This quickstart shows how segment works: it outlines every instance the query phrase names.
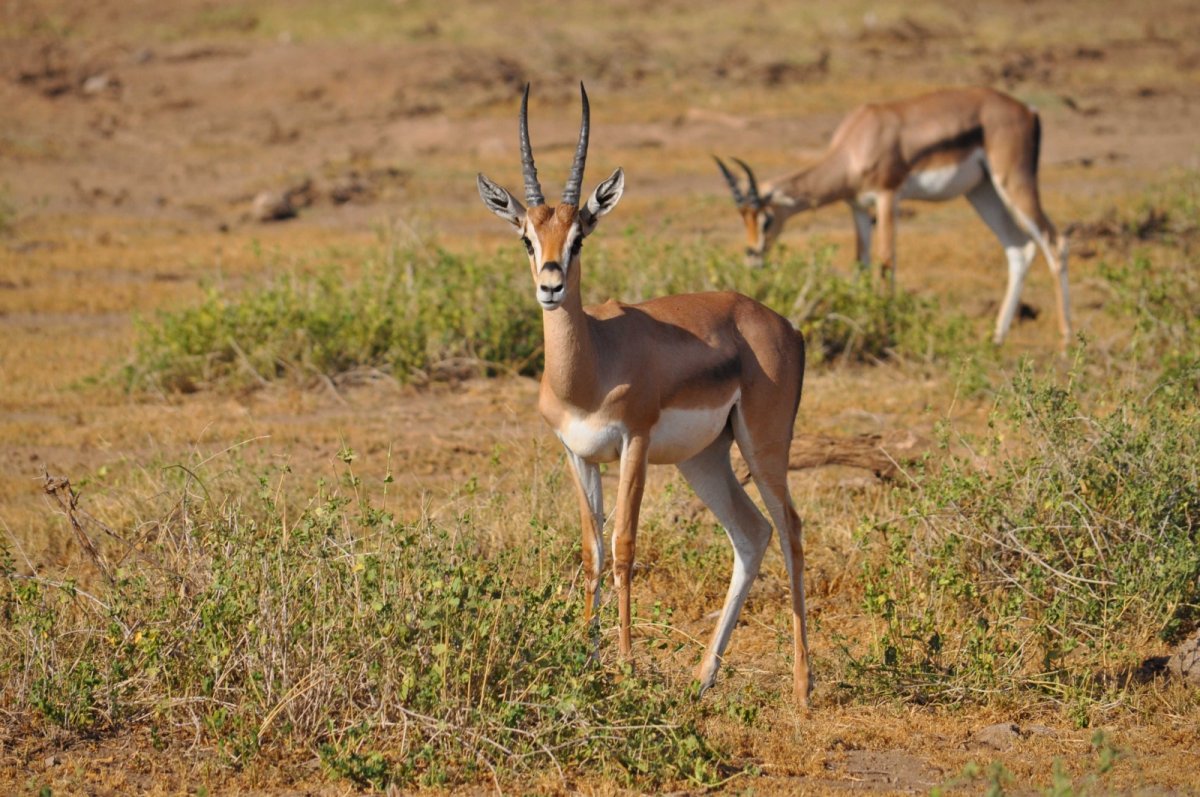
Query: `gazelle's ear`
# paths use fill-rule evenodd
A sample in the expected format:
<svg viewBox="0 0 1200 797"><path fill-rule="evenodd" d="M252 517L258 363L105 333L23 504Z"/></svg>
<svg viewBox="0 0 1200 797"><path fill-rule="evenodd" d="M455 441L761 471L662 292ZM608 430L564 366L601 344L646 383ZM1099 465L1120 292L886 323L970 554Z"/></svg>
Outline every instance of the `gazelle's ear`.
<svg viewBox="0 0 1200 797"><path fill-rule="evenodd" d="M493 182L480 172L477 176L477 182L479 193L486 207L501 218L507 221L519 230L524 222L525 208L510 192Z"/></svg>
<svg viewBox="0 0 1200 797"><path fill-rule="evenodd" d="M623 193L624 185L623 169L617 168L610 177L598 185L579 214L581 226L582 235L587 236L595 229L598 219L615 208Z"/></svg>

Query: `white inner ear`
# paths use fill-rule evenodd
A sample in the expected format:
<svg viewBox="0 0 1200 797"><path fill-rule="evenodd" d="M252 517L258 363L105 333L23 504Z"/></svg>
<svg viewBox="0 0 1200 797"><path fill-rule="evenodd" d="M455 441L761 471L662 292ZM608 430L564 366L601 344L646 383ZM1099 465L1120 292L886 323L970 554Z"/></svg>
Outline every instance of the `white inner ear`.
<svg viewBox="0 0 1200 797"><path fill-rule="evenodd" d="M564 273L570 262L571 258L571 251L574 244L582 235L582 230L580 222L576 221L572 226L568 234L565 238L563 248L561 254L561 264L564 269Z"/></svg>
<svg viewBox="0 0 1200 797"><path fill-rule="evenodd" d="M505 189L492 181L480 172L477 176L477 184L480 195L485 204L494 214L508 222L520 230L524 220L525 212L523 205Z"/></svg>
<svg viewBox="0 0 1200 797"><path fill-rule="evenodd" d="M587 237L595 228L599 218L613 209L619 201L623 193L624 178L622 170L618 168L611 176L600 184L591 194L580 214L581 234ZM602 205L599 197L603 192L607 199Z"/></svg>

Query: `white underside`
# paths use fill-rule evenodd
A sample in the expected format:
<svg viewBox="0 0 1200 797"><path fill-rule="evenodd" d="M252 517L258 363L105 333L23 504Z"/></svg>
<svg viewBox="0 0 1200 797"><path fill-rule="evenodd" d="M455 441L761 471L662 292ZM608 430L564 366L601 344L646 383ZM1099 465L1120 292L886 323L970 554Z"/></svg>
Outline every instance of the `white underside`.
<svg viewBox="0 0 1200 797"><path fill-rule="evenodd" d="M969 191L985 178L985 156L983 148L974 150L962 161L954 165L914 172L909 175L901 187L899 194L899 199L916 199L930 201L944 201L958 197Z"/></svg>
<svg viewBox="0 0 1200 797"><path fill-rule="evenodd" d="M688 460L706 448L725 428L732 407L740 397L740 391L734 393L725 404L714 408L664 409L651 431L648 460L655 464L671 464ZM579 457L589 462L610 462L618 459L629 433L628 427L618 421L608 421L594 417L576 417L569 419L557 432L564 445Z"/></svg>

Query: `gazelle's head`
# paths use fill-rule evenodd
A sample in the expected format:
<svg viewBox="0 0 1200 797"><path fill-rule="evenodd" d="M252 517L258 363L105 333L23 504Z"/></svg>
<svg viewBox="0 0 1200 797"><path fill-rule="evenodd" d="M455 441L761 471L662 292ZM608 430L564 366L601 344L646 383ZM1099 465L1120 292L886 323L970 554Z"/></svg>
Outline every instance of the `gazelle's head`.
<svg viewBox="0 0 1200 797"><path fill-rule="evenodd" d="M763 265L765 255L782 231L786 214L781 211L781 207L791 203L771 190L764 195L760 195L756 179L750 167L738 158L732 159L745 172L747 179L747 191L743 192L737 180L721 160L713 156L731 190L736 206L745 226L747 237L745 252L745 263L751 267L759 267Z"/></svg>
<svg viewBox="0 0 1200 797"><path fill-rule="evenodd" d="M544 310L550 311L559 308L570 293L578 296L580 251L583 239L595 229L599 218L615 207L623 192L623 171L619 168L595 190L582 208L578 205L588 145L589 123L589 106L586 92L581 82L582 122L576 154L560 205L553 208L546 205L535 167L528 132L527 111L529 88L527 84L522 98L519 125L519 138L527 208L508 191L480 173L477 179L479 193L484 203L492 212L512 225L520 236L529 256L538 301Z"/></svg>

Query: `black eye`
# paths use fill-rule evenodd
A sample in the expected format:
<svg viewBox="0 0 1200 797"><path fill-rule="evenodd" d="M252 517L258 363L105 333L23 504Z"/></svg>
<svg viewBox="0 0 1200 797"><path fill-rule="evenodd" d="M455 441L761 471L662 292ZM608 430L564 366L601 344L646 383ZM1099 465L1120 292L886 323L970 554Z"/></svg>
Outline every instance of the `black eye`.
<svg viewBox="0 0 1200 797"><path fill-rule="evenodd" d="M521 240L525 247L528 254L531 256L534 254L533 249L531 241L526 237L522 236Z"/></svg>
<svg viewBox="0 0 1200 797"><path fill-rule="evenodd" d="M773 215L768 213L763 215L763 228L765 229L771 226L774 219Z"/></svg>

